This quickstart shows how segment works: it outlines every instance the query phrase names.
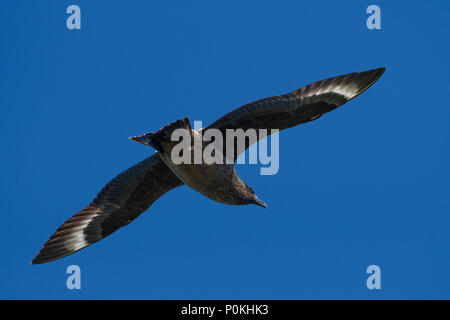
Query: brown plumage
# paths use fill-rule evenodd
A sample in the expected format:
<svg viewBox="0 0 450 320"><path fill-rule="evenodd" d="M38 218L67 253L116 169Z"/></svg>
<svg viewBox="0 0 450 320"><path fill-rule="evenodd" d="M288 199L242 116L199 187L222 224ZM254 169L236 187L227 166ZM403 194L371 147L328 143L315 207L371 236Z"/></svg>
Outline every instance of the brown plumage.
<svg viewBox="0 0 450 320"><path fill-rule="evenodd" d="M162 195L176 187L185 184L215 201L234 205L251 204L267 207L264 202L258 199L253 190L238 177L233 164L182 164L176 165L171 161L170 152L175 144L170 139L171 132L178 128L186 128L195 140L200 132L192 130L188 118L174 122L155 133L132 138L132 140L154 147L158 152L120 174L105 186L91 204L67 220L50 238L32 261L32 264L44 263L64 257L100 240L134 220ZM363 92L379 79L386 69L380 68L359 73L353 73L316 82L287 94L268 98L247 104L227 114L203 130L215 128L225 134L226 129L269 129L277 129L281 130L314 120L354 98ZM236 148L231 158L235 160L240 154Z"/></svg>
<svg viewBox="0 0 450 320"><path fill-rule="evenodd" d="M64 222L45 244L31 263L35 264L47 262L66 256L102 239L136 218L161 196L172 189L183 184L162 161L159 155L155 154L146 159L120 174L104 187L91 204Z"/></svg>

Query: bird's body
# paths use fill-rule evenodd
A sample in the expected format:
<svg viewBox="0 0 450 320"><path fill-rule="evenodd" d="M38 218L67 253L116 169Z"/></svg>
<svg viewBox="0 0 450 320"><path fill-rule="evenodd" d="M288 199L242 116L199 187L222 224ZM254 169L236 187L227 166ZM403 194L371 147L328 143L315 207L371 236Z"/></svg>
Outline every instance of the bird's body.
<svg viewBox="0 0 450 320"><path fill-rule="evenodd" d="M318 119L324 114L338 107L362 93L378 80L385 70L381 68L359 73L354 73L319 81L284 95L263 99L243 106L225 115L205 129L192 130L188 119L178 120L164 127L157 132L145 134L131 139L157 149L156 153L120 174L104 187L91 204L67 220L49 239L32 262L34 264L47 262L64 257L102 239L135 219L163 194L184 184L215 201L235 205L254 204L264 207L268 207L256 195L253 190L238 177L233 163L243 150L235 147L230 154L224 149L216 150L223 163L175 163L172 154L177 142L172 140L172 133L178 129L186 130L192 139L190 150L193 159L197 147L202 151L207 147L201 143L201 135L204 130L213 129L226 135L226 129L241 129L245 131L249 129L277 129L281 130ZM251 142L245 142L244 150L250 146ZM230 164L226 159L232 159Z"/></svg>
<svg viewBox="0 0 450 320"><path fill-rule="evenodd" d="M235 168L233 164L214 164L204 165L188 164L174 165L170 159L169 155L161 155L165 163L183 183L210 199L221 203L234 205L247 204L251 202L251 198L246 191L245 183L238 177Z"/></svg>
<svg viewBox="0 0 450 320"><path fill-rule="evenodd" d="M226 164L226 155L218 149L218 155L221 159L220 163L212 163L208 164L204 163L202 159L196 163L195 158L196 148L201 156L208 144L204 143L202 137L202 129L198 130L192 130L188 117L183 119L176 121L164 127L159 132L146 134L138 137L132 137L131 139L140 143L154 147L162 160L183 183L207 197L215 201L226 204L237 205L253 203L261 205L263 204L256 196L251 188L248 187L238 176L236 172L234 162L231 164ZM175 164L172 157L172 151L178 142L172 140L172 133L178 129L186 130L186 134L190 135L190 142L188 146L191 162Z"/></svg>

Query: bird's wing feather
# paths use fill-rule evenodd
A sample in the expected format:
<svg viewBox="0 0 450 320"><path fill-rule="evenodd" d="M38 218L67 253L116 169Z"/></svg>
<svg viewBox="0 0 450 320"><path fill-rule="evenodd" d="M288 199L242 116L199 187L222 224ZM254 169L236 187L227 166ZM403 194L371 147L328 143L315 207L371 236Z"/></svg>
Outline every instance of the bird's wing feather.
<svg viewBox="0 0 450 320"><path fill-rule="evenodd" d="M241 128L245 131L252 128L257 130L259 140L259 129L268 129L267 135L271 134L271 129L277 129L281 130L293 127L297 125L317 119L323 114L328 112L342 105L362 93L378 80L385 70L385 68L380 68L362 72L343 75L316 82L287 94L278 96L270 97L247 104L223 116L204 130L210 129L214 128L220 130L225 137L226 129L237 129ZM235 145L234 161L239 155ZM244 150L250 146L247 141Z"/></svg>
<svg viewBox="0 0 450 320"><path fill-rule="evenodd" d="M162 161L157 153L121 173L104 187L91 204L64 222L43 246L31 263L36 264L47 262L61 258L84 248L106 237L121 227L126 225L136 218L161 196L172 189L183 184Z"/></svg>

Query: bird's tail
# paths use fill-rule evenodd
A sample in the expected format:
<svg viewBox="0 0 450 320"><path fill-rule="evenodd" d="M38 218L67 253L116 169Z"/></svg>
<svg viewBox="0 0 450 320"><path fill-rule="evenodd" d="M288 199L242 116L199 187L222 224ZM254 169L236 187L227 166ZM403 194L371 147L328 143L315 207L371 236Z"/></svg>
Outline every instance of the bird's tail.
<svg viewBox="0 0 450 320"><path fill-rule="evenodd" d="M165 126L158 131L153 133L147 133L143 135L134 137L130 137L131 140L147 145L151 146L155 149L160 152L164 152L161 142L167 141L171 141L171 137L173 132L177 129L185 129L191 131L191 127L189 119L186 116L185 118L175 121Z"/></svg>

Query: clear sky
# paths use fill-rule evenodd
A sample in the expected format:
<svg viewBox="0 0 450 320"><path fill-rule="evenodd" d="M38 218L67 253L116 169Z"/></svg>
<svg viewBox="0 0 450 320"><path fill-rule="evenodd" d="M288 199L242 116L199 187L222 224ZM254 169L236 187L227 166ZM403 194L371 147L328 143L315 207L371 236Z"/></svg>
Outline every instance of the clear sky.
<svg viewBox="0 0 450 320"><path fill-rule="evenodd" d="M449 1L181 1L177 2L129 1L27 1L9 0L0 2L0 127L3 145L0 211L1 272L0 298L75 299L114 298L177 299L450 298L450 200L449 102ZM235 108L256 99L282 94L324 78L384 66L388 70L373 87L353 101L316 121L280 133L280 171L274 176L260 176L258 165L238 165L238 173L269 206L268 210L255 206L230 206L213 202L185 186L167 193L134 222L88 248L66 258L43 265L30 265L30 260L61 223L89 203L112 177L153 153L152 149L130 141L127 137L153 131L184 116L207 124ZM82 290L66 289L66 267L78 264L82 273ZM76 3L81 9L81 30L66 29L66 7ZM373 264L381 267L381 290L366 289L366 268ZM373 3L381 7L381 30L368 30L366 8Z"/></svg>

